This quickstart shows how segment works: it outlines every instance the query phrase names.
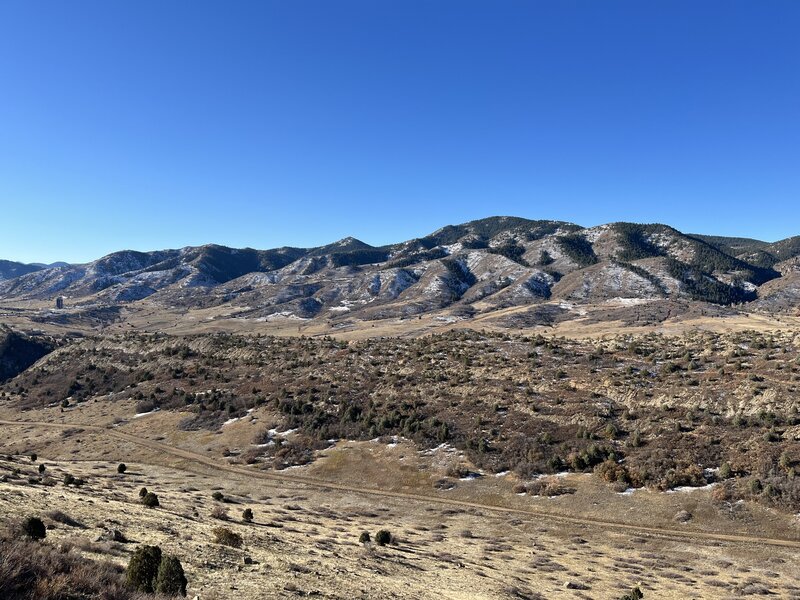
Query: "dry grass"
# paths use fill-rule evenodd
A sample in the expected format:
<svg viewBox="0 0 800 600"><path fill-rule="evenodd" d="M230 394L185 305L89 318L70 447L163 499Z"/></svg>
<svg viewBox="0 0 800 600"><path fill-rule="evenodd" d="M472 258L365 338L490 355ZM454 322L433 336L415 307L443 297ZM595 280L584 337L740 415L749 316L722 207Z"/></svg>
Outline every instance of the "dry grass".
<svg viewBox="0 0 800 600"><path fill-rule="evenodd" d="M800 501L795 470L800 468L796 395L800 374L796 334L693 333L677 338L646 336L577 340L456 332L421 339L366 340L344 345L336 340L124 336L81 340L3 388L8 396L0 400L0 419L24 418L30 424L4 425L0 447L0 520L40 515L50 527L46 543L34 549L41 574L20 572L21 549L5 549L8 582L33 577L28 591L67 583L34 583L46 570L62 571L61 554L77 564L70 572L92 581L78 561L109 560L95 570L103 582L116 575L139 544L156 544L182 559L191 593L205 600L281 598L303 595L356 598L618 598L639 585L647 598L728 598L753 595L800 598L796 547L743 542L754 537L800 540L800 522L785 509ZM716 479L702 468L724 466L725 480L712 489L666 493L661 490ZM57 398L77 380L81 401L64 411L45 402L47 389ZM392 531L394 543L384 547L358 543L362 532ZM160 508L143 508L137 494L142 486L159 495ZM157 413L133 419L142 402L162 407ZM237 518L243 507L252 507L257 521L248 525ZM81 488L63 483L67 474L85 482ZM107 534L115 530L132 543L119 543ZM230 505L237 519L219 522ZM214 490L224 494L224 507L211 498ZM115 472L119 461L129 465L126 475ZM567 475L533 476L571 468ZM643 484L650 486L632 493L616 493ZM36 421L62 425L59 429L35 425ZM218 538L221 525L231 534Z"/></svg>
<svg viewBox="0 0 800 600"><path fill-rule="evenodd" d="M130 591L125 585L121 565L104 560L90 560L73 551L70 545L53 546L45 541L36 542L4 537L0 539L0 598L7 600L61 600L85 598L94 598L106 600L145 600L157 597Z"/></svg>
<svg viewBox="0 0 800 600"><path fill-rule="evenodd" d="M793 568L799 554L793 549L641 536L633 532L615 532L540 518L535 519L417 501L338 494L308 486L297 488L197 466L196 473L128 460L133 475L120 478L115 472L116 458L105 461L72 463L49 461L56 474L67 468L88 481L81 490L27 484L24 478L0 485L0 513L9 516L61 511L88 528L82 529L63 525L48 532L48 548L69 547L71 555L112 560L120 568L139 544L156 544L180 558L187 572L190 596L199 593L201 598L281 598L299 593L359 598L392 596L403 598L518 598L529 592L549 599L563 596L568 582L585 587L570 590L594 598L616 598L638 584L647 596L661 598L724 598L765 588L775 595L789 598L800 582ZM243 540L241 549L221 544L214 533L221 523L207 515L216 503L210 496L215 489L224 489L227 498L246 500L258 517L253 525L230 521L223 527ZM349 459L337 461L345 477L371 453L376 465L383 464L388 480L399 467L398 456L411 457L407 444L384 450L378 444L364 444L339 451ZM566 479L558 484L577 488L575 495L554 498L512 497L522 505L536 503L552 509L566 508L565 499L578 511L600 501L608 508L610 496L599 495L579 480ZM495 478L460 483L454 490L435 494L489 501L491 490L505 482ZM661 494L629 499L630 509L670 501L661 511L671 519L677 507L693 501L687 496ZM396 542L383 548L362 546L358 539L365 529L374 537L381 528L390 530ZM138 489L144 484L158 493L163 505L154 511L138 505ZM135 543L121 544L93 541L110 527L118 528ZM693 525L713 529L724 521L710 523L699 508L693 509ZM18 463L0 462L0 471Z"/></svg>

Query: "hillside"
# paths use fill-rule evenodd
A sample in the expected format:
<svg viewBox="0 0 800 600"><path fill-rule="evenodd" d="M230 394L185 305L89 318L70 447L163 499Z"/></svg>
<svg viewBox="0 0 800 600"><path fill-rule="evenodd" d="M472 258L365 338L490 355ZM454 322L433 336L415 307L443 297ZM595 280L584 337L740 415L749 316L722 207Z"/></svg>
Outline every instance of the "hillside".
<svg viewBox="0 0 800 600"><path fill-rule="evenodd" d="M188 599L357 598L483 599L606 598L724 599L757 596L796 598L798 592L800 427L796 389L800 378L800 346L795 332L619 336L589 340L464 330L416 338L388 337L349 342L329 338L207 334L186 336L131 332L62 339L58 348L0 387L0 596L14 600L66 600L79 585L84 598L151 599L124 585L125 566L148 544L180 559L188 581ZM46 524L45 540L28 540L18 531L31 515Z"/></svg>
<svg viewBox="0 0 800 600"><path fill-rule="evenodd" d="M14 377L25 370L54 349L54 344L51 340L40 337L30 337L10 329L0 324L0 382Z"/></svg>
<svg viewBox="0 0 800 600"><path fill-rule="evenodd" d="M749 239L685 234L667 225L616 223L587 228L559 221L536 221L513 217L493 217L442 228L424 237L377 248L351 237L317 248L237 249L214 245L148 252L120 251L86 264L45 268L0 281L0 302L7 306L51 301L58 295L65 296L71 309L96 311L101 308L136 310L211 311L214 320L235 318L255 322L298 320L325 323L331 327L434 314L446 319L466 319L513 307L561 304L596 306L612 301L651 304L666 300L742 308L755 311L796 313L798 290L792 261L800 254L800 237L772 243ZM39 314L39 322L53 317Z"/></svg>
<svg viewBox="0 0 800 600"><path fill-rule="evenodd" d="M0 281L11 279L33 272L43 269L45 266L41 265L27 264L0 259Z"/></svg>

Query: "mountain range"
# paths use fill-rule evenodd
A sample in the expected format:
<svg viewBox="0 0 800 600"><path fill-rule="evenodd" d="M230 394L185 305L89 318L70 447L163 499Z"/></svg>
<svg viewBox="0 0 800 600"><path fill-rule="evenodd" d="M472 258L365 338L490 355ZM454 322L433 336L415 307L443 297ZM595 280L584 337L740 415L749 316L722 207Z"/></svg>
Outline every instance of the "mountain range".
<svg viewBox="0 0 800 600"><path fill-rule="evenodd" d="M545 303L596 304L619 298L634 303L661 300L691 301L720 306L746 305L749 310L795 314L800 306L800 236L772 243L752 239L686 234L662 224L613 223L587 228L567 222L534 220L512 217L492 217L462 224L447 226L427 236L377 248L353 238L314 248L239 249L213 245L147 252L119 251L86 264L46 266L0 261L0 301L49 300L62 295L74 306L130 305L143 301L186 310L226 305L232 317L267 320L277 318L326 319L333 321L356 317L363 320L407 317L444 310L461 319L501 308Z"/></svg>

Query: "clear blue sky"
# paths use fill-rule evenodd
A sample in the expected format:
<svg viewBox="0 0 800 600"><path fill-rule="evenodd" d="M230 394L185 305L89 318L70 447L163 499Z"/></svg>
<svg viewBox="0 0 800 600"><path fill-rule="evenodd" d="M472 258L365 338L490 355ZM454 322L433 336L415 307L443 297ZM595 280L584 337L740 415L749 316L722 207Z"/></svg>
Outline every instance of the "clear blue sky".
<svg viewBox="0 0 800 600"><path fill-rule="evenodd" d="M800 233L800 2L794 0L654 1L536 0L439 0L123 1L3 0L0 13L0 258L28 261L86 261L121 248L152 249L214 242L238 246L316 245L351 235L376 245L422 235L446 224L497 214L568 220L587 225L613 221L665 222L683 230L776 239Z"/></svg>

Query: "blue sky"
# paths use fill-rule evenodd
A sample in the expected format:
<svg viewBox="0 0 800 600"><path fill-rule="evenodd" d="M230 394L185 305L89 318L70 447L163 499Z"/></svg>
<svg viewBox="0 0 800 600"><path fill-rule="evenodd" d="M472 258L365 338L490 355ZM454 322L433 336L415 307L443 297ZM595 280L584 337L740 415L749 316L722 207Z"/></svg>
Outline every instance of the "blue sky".
<svg viewBox="0 0 800 600"><path fill-rule="evenodd" d="M0 258L28 261L86 261L121 248L152 249L214 242L237 246L317 245L350 235L376 245L422 235L446 224L498 214L567 220L587 225L613 221L665 222L686 231L777 239L800 232L800 1L640 1L305 0L214 2L169 0L125 2L3 0L0 13Z"/></svg>

